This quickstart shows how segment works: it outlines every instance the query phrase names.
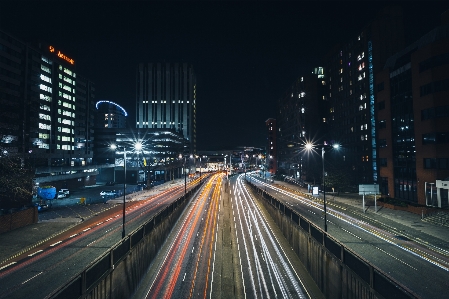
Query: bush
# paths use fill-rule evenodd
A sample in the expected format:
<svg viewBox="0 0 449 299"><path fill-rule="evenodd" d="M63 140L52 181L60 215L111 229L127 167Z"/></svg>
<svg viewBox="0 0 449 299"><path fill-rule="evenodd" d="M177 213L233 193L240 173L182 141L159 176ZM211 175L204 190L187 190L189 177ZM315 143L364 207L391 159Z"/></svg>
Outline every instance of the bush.
<svg viewBox="0 0 449 299"><path fill-rule="evenodd" d="M396 206L407 207L408 205L407 203L398 199L387 197L383 198L379 198L379 201Z"/></svg>

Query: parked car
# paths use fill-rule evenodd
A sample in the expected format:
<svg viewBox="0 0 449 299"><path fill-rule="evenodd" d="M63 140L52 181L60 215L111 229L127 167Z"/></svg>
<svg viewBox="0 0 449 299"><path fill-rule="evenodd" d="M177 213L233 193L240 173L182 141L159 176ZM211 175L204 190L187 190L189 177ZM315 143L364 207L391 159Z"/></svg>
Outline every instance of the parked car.
<svg viewBox="0 0 449 299"><path fill-rule="evenodd" d="M106 184L106 186L114 186L115 184L115 182L113 181L108 181Z"/></svg>
<svg viewBox="0 0 449 299"><path fill-rule="evenodd" d="M104 190L106 191L101 191L100 194L100 196L109 196L114 197L118 195L118 193L114 190Z"/></svg>
<svg viewBox="0 0 449 299"><path fill-rule="evenodd" d="M50 207L51 206L45 203L35 203L36 207L37 205L38 212L40 212L47 211Z"/></svg>
<svg viewBox="0 0 449 299"><path fill-rule="evenodd" d="M66 198L67 196L64 192L60 191L58 191L58 192L55 197L55 198L60 199Z"/></svg>
<svg viewBox="0 0 449 299"><path fill-rule="evenodd" d="M59 193L60 192L61 192L65 194L67 198L68 197L70 196L70 192L69 189L60 189Z"/></svg>

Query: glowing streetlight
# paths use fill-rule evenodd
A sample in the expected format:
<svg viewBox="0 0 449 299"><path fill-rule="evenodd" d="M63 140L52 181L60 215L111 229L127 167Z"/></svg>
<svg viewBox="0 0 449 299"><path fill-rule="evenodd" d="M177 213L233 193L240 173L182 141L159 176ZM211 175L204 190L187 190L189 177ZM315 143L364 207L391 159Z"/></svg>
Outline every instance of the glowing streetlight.
<svg viewBox="0 0 449 299"><path fill-rule="evenodd" d="M126 189L126 148L127 147L123 146L123 151L124 155L123 160L124 158L124 181L123 200L123 214L122 219L123 217L122 234L122 238L126 237L125 236L125 217ZM140 151L142 148L142 143L140 142L136 142L134 145L134 149L138 151ZM110 147L113 150L115 150L119 147L115 144L111 144Z"/></svg>
<svg viewBox="0 0 449 299"><path fill-rule="evenodd" d="M184 163L183 168L185 180L185 196L186 194L186 157L184 157ZM183 157L180 153L179 155L179 159L182 159Z"/></svg>
<svg viewBox="0 0 449 299"><path fill-rule="evenodd" d="M324 220L324 231L327 232L327 220L326 215L327 217L326 208L326 194L325 187L326 189L325 181L324 158L325 148L328 144L325 142L322 146L322 161L323 189L323 200ZM314 146L312 143L308 142L305 145L306 150L310 151L313 150ZM340 145L336 143L331 146L335 149L339 149Z"/></svg>

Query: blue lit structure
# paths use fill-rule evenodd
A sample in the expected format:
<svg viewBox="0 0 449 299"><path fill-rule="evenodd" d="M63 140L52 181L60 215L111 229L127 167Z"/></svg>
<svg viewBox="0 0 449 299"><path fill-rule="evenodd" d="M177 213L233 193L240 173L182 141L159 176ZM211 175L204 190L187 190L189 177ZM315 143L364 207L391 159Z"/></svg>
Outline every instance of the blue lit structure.
<svg viewBox="0 0 449 299"><path fill-rule="evenodd" d="M377 158L376 135L376 130L375 109L374 86L373 61L372 41L368 41L368 51L369 73L369 93L370 109L371 135L372 157L371 161L373 168L373 182L377 182Z"/></svg>
<svg viewBox="0 0 449 299"><path fill-rule="evenodd" d="M105 100L101 100L96 103L97 114L96 123L96 128L126 128L126 118L128 114L124 108L118 104L114 102Z"/></svg>

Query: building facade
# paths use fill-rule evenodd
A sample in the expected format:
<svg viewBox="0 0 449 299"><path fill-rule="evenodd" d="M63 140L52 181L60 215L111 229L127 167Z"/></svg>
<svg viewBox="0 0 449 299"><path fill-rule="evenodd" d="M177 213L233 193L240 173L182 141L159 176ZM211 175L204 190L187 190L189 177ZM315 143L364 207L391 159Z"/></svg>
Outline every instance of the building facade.
<svg viewBox="0 0 449 299"><path fill-rule="evenodd" d="M0 31L0 101L5 109L2 109L0 120L0 145L8 154L20 156L26 164L35 169L35 182L42 184L52 184L59 188L69 188L91 183L95 184L95 170L86 170L92 162L92 145L90 141L93 133L94 121L94 107L93 103L95 88L92 82L76 74L76 61L63 50L51 45L39 44L32 46L5 32Z"/></svg>
<svg viewBox="0 0 449 299"><path fill-rule="evenodd" d="M273 175L276 174L278 168L277 157L277 132L276 119L270 118L266 120L267 137L266 150L266 165L267 171Z"/></svg>
<svg viewBox="0 0 449 299"><path fill-rule="evenodd" d="M323 99L329 102L329 116L327 117L329 126L329 138L342 145L342 152L346 174L350 179L350 183L355 186L359 184L378 183L376 131L375 98L375 73L382 69L387 58L404 47L404 35L402 10L397 7L388 7L383 10L374 21L361 30L359 34L349 41L334 47L323 60L323 64L325 71L327 91L323 95Z"/></svg>
<svg viewBox="0 0 449 299"><path fill-rule="evenodd" d="M140 63L137 68L136 103L136 128L171 129L181 132L188 142L188 151L192 154L196 154L196 77L192 65L185 63Z"/></svg>
<svg viewBox="0 0 449 299"><path fill-rule="evenodd" d="M126 128L126 118L128 114L125 109L116 103L111 101L107 101L103 100L96 103L97 114L96 115L96 122L95 126L99 128Z"/></svg>
<svg viewBox="0 0 449 299"><path fill-rule="evenodd" d="M303 167L303 158L306 153L303 148L307 142L318 144L326 140L327 124L327 101L323 100L323 90L326 86L326 82L324 76L323 68L317 66L312 74L301 77L294 82L291 87L278 102L278 112L276 120L277 126L277 138L278 142L277 147L279 171L298 180L303 180L308 171Z"/></svg>
<svg viewBox="0 0 449 299"><path fill-rule="evenodd" d="M388 59L384 68L378 75L376 79L377 100L377 122L379 154L380 182L380 189L383 194L409 202L438 207L448 207L449 170L449 30L448 13L442 16L442 25L436 28Z"/></svg>
<svg viewBox="0 0 449 299"><path fill-rule="evenodd" d="M182 164L183 160L179 159L179 155L183 155L185 141L183 136L175 130L171 129L135 129L131 130L127 128L97 128L95 131L95 151L94 160L96 164L105 166L100 169L99 180L104 181L114 181L119 183L123 183L124 177L124 161L126 161L127 173L127 183L132 184L136 184L140 182L146 182L149 184L156 182L164 182L171 179L180 177L183 173ZM141 144L141 148L136 147L137 142ZM116 149L111 148L112 144L116 146Z"/></svg>

